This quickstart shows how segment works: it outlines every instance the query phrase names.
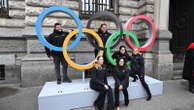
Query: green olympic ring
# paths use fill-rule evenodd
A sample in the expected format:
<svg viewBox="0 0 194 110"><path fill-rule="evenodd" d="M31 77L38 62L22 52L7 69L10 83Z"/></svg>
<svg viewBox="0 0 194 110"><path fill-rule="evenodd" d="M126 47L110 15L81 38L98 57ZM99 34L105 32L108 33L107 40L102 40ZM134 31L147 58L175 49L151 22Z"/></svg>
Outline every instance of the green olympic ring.
<svg viewBox="0 0 194 110"><path fill-rule="evenodd" d="M113 40L117 39L117 38L120 34L120 32L116 32L109 37L105 46L106 50L106 56L108 60L112 65L116 66L116 61L112 58L111 49L110 48L113 41ZM123 34L127 34L128 35L133 39L135 44L138 49L140 46L139 42L136 36L130 32L126 31L123 31ZM131 63L129 62L126 63L128 64L126 65L131 66Z"/></svg>

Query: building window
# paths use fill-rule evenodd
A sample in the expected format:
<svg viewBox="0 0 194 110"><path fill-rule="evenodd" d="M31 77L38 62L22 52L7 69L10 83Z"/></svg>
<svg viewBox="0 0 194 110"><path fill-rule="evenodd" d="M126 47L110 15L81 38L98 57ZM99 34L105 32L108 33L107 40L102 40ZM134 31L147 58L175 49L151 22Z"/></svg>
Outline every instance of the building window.
<svg viewBox="0 0 194 110"><path fill-rule="evenodd" d="M0 65L0 80L5 80L5 65Z"/></svg>
<svg viewBox="0 0 194 110"><path fill-rule="evenodd" d="M8 17L9 15L9 9L8 4L8 0L0 0L0 17Z"/></svg>
<svg viewBox="0 0 194 110"><path fill-rule="evenodd" d="M89 17L97 12L102 11L110 11L114 13L114 14L118 14L117 11L118 13L117 9L118 11L118 5L117 7L118 3L117 4L118 0L80 0L79 10L79 14L81 18L89 18Z"/></svg>

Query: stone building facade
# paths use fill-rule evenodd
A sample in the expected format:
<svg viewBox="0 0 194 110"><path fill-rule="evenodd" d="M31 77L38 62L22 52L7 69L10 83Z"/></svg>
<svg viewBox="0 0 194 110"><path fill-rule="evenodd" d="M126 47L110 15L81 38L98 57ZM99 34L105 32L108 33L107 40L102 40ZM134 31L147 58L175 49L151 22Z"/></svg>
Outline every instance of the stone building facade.
<svg viewBox="0 0 194 110"><path fill-rule="evenodd" d="M20 83L23 87L32 86L42 85L46 81L50 81L55 80L54 67L52 61L47 58L43 45L38 41L36 35L34 26L37 16L46 8L53 6L63 6L71 9L80 16L80 0L8 0L9 10L9 17L0 17L0 64L5 66L4 70L5 76L5 80L0 80L0 84L7 83ZM169 0L113 0L114 9L114 13L118 16L124 26L125 22L133 16L142 14L151 17L155 21L157 29L157 38L154 46L143 54L145 58L146 70L147 74L158 79L165 80L173 79L175 75L174 76L173 69L173 56L170 51L169 46L169 41L172 36L171 32L168 30L169 20ZM69 16L65 14L60 12L56 12L48 15L43 23L43 32L45 36L49 34L53 31L53 23L59 22L63 24L65 28L65 30L70 28L71 29L77 28L76 23ZM94 55L93 48L88 42L86 38L82 38L81 42L73 49L69 51L69 53L73 59L81 64L86 63L94 59ZM95 30L102 23L107 23L110 28L111 32L117 31L115 26L113 22L105 20L95 20L92 25ZM146 38L146 32L144 22L139 24L135 24L134 30L138 30L138 32L134 31L139 36ZM74 69L69 67L68 71L71 78L81 78L82 71ZM83 26L86 26L88 18L82 18L82 22ZM120 45L125 43L123 41ZM119 48L113 49L115 50Z"/></svg>

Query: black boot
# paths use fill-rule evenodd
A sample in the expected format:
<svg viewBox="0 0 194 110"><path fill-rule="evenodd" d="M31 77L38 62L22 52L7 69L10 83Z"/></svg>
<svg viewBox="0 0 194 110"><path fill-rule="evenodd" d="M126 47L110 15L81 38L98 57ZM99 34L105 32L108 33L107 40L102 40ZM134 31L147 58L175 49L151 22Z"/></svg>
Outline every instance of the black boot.
<svg viewBox="0 0 194 110"><path fill-rule="evenodd" d="M95 110L101 110L96 106L94 106Z"/></svg>
<svg viewBox="0 0 194 110"><path fill-rule="evenodd" d="M125 100L125 106L127 107L129 104L129 100Z"/></svg>
<svg viewBox="0 0 194 110"><path fill-rule="evenodd" d="M131 82L136 82L137 79L138 81L138 78L135 74L133 77L133 81Z"/></svg>
<svg viewBox="0 0 194 110"><path fill-rule="evenodd" d="M60 83L61 85L61 80L59 78L57 81L58 86Z"/></svg>
<svg viewBox="0 0 194 110"><path fill-rule="evenodd" d="M149 94L146 100L149 101L150 101L152 97L150 93L150 96Z"/></svg>
<svg viewBox="0 0 194 110"><path fill-rule="evenodd" d="M144 87L147 93L147 95L148 95L146 100L149 101L151 100L152 96L149 88L147 84L144 84Z"/></svg>
<svg viewBox="0 0 194 110"><path fill-rule="evenodd" d="M132 81L132 82L136 82L137 79L135 77Z"/></svg>
<svg viewBox="0 0 194 110"><path fill-rule="evenodd" d="M150 91L148 87L146 91L148 96L146 100L149 101L151 100L152 96Z"/></svg>
<svg viewBox="0 0 194 110"><path fill-rule="evenodd" d="M67 77L63 79L63 82L71 83L72 81L73 80L69 80L71 79Z"/></svg>

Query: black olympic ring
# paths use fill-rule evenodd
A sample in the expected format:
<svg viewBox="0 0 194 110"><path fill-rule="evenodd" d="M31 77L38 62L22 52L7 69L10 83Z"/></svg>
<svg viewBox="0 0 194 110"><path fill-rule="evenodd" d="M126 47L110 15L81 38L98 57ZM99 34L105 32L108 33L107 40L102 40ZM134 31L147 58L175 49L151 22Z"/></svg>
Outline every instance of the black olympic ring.
<svg viewBox="0 0 194 110"><path fill-rule="evenodd" d="M122 35L123 31L123 28L121 23L117 16L113 14L112 13L107 11L102 11L104 12L97 12L96 14L92 15L92 17L88 20L87 27L89 29L90 29L92 21L96 19L101 17L106 16L110 17L110 18L116 25L118 29L119 26L120 30L120 34L117 41L116 40L116 44L115 42L111 47L111 49L115 48L120 42L122 39L123 33ZM91 45L97 49L98 50L103 50L105 49L101 47L97 47L99 46L94 42L94 38L93 40L89 35L86 35Z"/></svg>

